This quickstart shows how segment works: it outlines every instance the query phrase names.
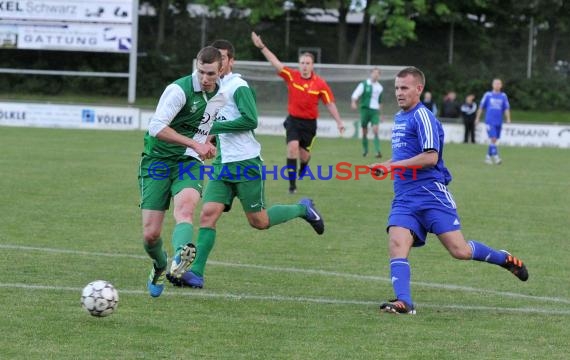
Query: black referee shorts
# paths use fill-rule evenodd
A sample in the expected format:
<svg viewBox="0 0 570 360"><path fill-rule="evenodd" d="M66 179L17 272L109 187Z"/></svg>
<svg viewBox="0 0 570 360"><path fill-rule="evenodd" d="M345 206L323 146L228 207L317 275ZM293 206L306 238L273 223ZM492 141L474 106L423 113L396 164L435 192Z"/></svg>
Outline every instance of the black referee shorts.
<svg viewBox="0 0 570 360"><path fill-rule="evenodd" d="M288 115L283 124L286 131L286 142L295 141L295 140L299 141L299 146L305 150L310 151L314 139L316 135L317 125L316 119L304 119L298 118Z"/></svg>

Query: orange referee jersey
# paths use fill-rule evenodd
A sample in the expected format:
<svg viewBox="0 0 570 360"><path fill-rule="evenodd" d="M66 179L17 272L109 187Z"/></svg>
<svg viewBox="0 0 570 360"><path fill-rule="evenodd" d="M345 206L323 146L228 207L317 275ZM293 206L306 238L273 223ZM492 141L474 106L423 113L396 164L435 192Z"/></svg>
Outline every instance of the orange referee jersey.
<svg viewBox="0 0 570 360"><path fill-rule="evenodd" d="M332 92L326 81L313 72L310 78L306 79L302 78L301 73L297 70L285 66L278 75L284 79L287 84L288 90L288 113L294 117L304 119L317 119L319 115L318 106L319 98L324 104L328 104L334 102L334 97Z"/></svg>

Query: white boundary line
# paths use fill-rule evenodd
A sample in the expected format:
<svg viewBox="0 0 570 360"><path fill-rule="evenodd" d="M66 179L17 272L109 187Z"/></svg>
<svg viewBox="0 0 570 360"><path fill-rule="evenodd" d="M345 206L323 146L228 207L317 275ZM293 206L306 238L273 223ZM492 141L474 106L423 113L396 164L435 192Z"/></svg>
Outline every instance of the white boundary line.
<svg viewBox="0 0 570 360"><path fill-rule="evenodd" d="M368 280L371 281L390 282L391 280L385 277L334 272L314 269L305 269L286 267L277 267L262 265L231 263L215 261L209 261L209 264L218 266L248 268L282 272L309 274L333 277L341 277L354 279L364 281ZM443 289L452 291L475 292L513 298L521 298L529 300L553 302L557 303L570 304L570 299L554 297L546 297L529 295L517 293L475 288L449 284L444 284L421 282L412 282L413 285L423 287ZM93 252L64 249L25 246L9 244L0 244L0 249L6 249L36 251L55 253L64 253L78 255L143 259L148 259L147 256L129 254ZM456 309L462 307L452 307ZM337 301L328 299L332 302ZM0 282L0 287L3 286ZM430 305L423 305L428 307Z"/></svg>
<svg viewBox="0 0 570 360"><path fill-rule="evenodd" d="M292 297L273 295L269 296L245 294L219 293L208 292L203 290L193 290L189 291L170 291L166 292L161 296L171 296L203 298L211 298L227 300L244 300L263 301L286 302L299 302L338 305L349 305L378 306L378 302L344 299L336 299L312 297ZM530 314L530 313L552 315L570 315L570 310L559 310L536 308L513 308L499 307L477 306L453 305L419 304L415 304L420 307L429 308L470 311L487 311ZM80 294L82 289L80 288L37 285L33 285L17 283L0 283L0 288L9 288L31 290L66 291L72 291ZM120 294L141 295L148 296L147 291L137 290L121 289Z"/></svg>

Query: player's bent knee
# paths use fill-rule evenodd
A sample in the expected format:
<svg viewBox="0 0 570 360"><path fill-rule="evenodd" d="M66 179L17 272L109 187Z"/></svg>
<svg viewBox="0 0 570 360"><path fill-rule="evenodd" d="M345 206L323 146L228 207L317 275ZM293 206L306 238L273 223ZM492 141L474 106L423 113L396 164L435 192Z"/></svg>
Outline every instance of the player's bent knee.
<svg viewBox="0 0 570 360"><path fill-rule="evenodd" d="M254 228L260 230L264 230L269 228L269 219L265 218L248 217L249 224Z"/></svg>
<svg viewBox="0 0 570 360"><path fill-rule="evenodd" d="M176 212L173 214L175 219L177 223L184 222L192 223L193 215L194 215L193 211L189 210L182 210L177 212Z"/></svg>
<svg viewBox="0 0 570 360"><path fill-rule="evenodd" d="M224 208L223 205L218 207L214 207L205 205L202 209L200 216L200 227L210 227L215 228L217 221L223 213Z"/></svg>
<svg viewBox="0 0 570 360"><path fill-rule="evenodd" d="M217 216L213 215L202 214L200 218L200 227L208 227L215 228L216 223L218 218Z"/></svg>
<svg viewBox="0 0 570 360"><path fill-rule="evenodd" d="M158 229L145 229L143 232L143 239L145 243L149 245L153 245L160 237L160 230Z"/></svg>
<svg viewBox="0 0 570 360"><path fill-rule="evenodd" d="M472 256L471 248L468 246L465 248L460 248L450 249L449 251L452 256L453 257L459 260L471 260Z"/></svg>
<svg viewBox="0 0 570 360"><path fill-rule="evenodd" d="M256 221L250 221L250 225L254 228L260 230L264 230L269 228L269 224L268 222Z"/></svg>

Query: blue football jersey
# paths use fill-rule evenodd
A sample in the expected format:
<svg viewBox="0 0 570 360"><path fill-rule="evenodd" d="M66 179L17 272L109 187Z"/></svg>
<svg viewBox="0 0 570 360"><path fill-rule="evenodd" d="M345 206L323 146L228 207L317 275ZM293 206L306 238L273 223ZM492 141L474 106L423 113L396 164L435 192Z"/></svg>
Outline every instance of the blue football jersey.
<svg viewBox="0 0 570 360"><path fill-rule="evenodd" d="M489 91L484 94L479 107L486 111L485 116L485 123L493 125L501 125L503 121L503 114L505 110L510 109L510 106L507 95L503 92L495 92Z"/></svg>
<svg viewBox="0 0 570 360"><path fill-rule="evenodd" d="M405 112L401 110L395 115L394 124L392 131L392 160L397 161L411 158L428 150L435 150L438 154L438 161L435 167L414 170L410 168L393 173L394 181L394 191L396 195L401 194L413 189L435 181L446 185L450 182L452 178L450 173L444 165L443 156L444 134L443 128L441 124L429 110L421 102L410 110Z"/></svg>

